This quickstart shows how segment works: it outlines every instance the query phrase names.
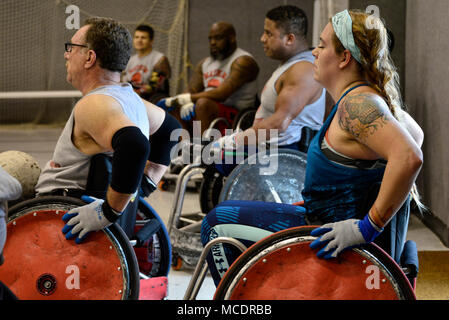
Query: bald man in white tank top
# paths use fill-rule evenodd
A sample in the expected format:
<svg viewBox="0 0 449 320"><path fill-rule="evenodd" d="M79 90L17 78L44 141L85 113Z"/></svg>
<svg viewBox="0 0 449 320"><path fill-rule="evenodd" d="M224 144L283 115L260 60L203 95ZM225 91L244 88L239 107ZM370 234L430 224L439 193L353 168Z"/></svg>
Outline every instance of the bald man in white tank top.
<svg viewBox="0 0 449 320"><path fill-rule="evenodd" d="M201 121L201 134L205 131L216 117L232 115L245 108L254 106L257 93L256 79L260 70L257 63L251 54L242 49L237 47L235 28L229 22L217 22L212 25L209 35L210 56L203 59L196 65L193 75L189 82L188 92L160 101L157 105L173 112L186 129L192 130L192 120Z"/></svg>

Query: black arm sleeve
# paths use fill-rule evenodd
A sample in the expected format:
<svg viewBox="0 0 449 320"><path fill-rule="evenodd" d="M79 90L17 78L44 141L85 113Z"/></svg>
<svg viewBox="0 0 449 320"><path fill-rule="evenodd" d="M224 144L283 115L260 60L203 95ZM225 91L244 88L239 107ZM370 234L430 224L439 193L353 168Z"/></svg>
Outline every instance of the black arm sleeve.
<svg viewBox="0 0 449 320"><path fill-rule="evenodd" d="M130 194L135 192L140 182L149 153L150 148L147 137L143 135L139 128L133 126L129 126L120 129L115 133L112 139L111 144L114 150L114 153L112 161L111 188L117 192Z"/></svg>
<svg viewBox="0 0 449 320"><path fill-rule="evenodd" d="M161 126L155 133L150 136L151 151L149 155L148 160L152 162L168 166L170 163L171 159L170 157L172 148L176 146L178 142L178 138L176 137L171 141L171 133L175 130L181 128L181 125L173 116L166 112L165 118Z"/></svg>

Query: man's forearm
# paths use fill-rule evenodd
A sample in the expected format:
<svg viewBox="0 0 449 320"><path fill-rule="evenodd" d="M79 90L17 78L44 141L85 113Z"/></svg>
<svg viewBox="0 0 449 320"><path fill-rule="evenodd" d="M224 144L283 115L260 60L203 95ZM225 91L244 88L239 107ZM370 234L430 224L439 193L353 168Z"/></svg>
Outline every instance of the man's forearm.
<svg viewBox="0 0 449 320"><path fill-rule="evenodd" d="M121 212L125 209L131 199L133 195L134 194L126 194L120 193L114 190L109 186L106 196L107 201L110 207L116 211Z"/></svg>
<svg viewBox="0 0 449 320"><path fill-rule="evenodd" d="M156 184L161 180L164 174L168 168L168 166L148 161L145 167L144 173Z"/></svg>

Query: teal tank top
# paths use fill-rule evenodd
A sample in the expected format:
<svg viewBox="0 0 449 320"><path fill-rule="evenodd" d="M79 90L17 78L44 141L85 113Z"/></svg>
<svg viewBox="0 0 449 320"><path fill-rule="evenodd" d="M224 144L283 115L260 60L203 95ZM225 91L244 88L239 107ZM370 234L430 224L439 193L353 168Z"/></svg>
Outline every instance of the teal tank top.
<svg viewBox="0 0 449 320"><path fill-rule="evenodd" d="M365 215L366 200L369 195L370 189L381 182L385 168L365 169L347 167L329 160L323 153L321 149L321 143L329 126L337 110L341 99L354 89L368 84L361 84L348 89L342 96L333 108L331 112L320 130L315 136L308 150L305 182L302 194L309 219L312 221L317 219L324 223L333 222L354 218L359 218Z"/></svg>

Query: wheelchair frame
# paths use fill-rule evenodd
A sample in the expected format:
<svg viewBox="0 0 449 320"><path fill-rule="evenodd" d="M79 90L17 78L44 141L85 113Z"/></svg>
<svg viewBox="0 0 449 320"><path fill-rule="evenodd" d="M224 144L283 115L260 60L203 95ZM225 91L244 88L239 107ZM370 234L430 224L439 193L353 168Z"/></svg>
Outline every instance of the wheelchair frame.
<svg viewBox="0 0 449 320"><path fill-rule="evenodd" d="M188 268L193 268L196 266L203 247L201 243L199 232L202 220L206 214L202 211L189 213L183 213L182 210L185 194L189 182L193 180L197 175L204 175L205 167L200 163L193 163L184 167L178 175L170 174L164 175L163 180L176 180L176 185L174 193L174 200L168 223L168 232L170 236L173 249L173 263L178 269L182 260ZM240 130L243 123L246 117L254 115L257 109L250 107L239 112L235 119L235 130ZM229 121L224 117L220 117L213 120L209 128L213 128L222 121L228 128L230 125ZM200 190L203 190L203 185L201 185Z"/></svg>
<svg viewBox="0 0 449 320"><path fill-rule="evenodd" d="M285 250L289 251L289 248L299 241L313 241L314 237L310 236L310 232L316 227L312 226L303 226L288 229L275 233L257 242L247 249L241 242L233 238L221 237L215 239L211 241L205 246L185 294L184 300L194 300L198 293L201 285L207 272L208 265L205 263L206 257L214 244L221 243L227 243L233 245L243 252L233 263L225 274L215 292L214 300L226 300L234 298L232 295L241 282L247 282L246 274L253 266L259 263L265 264L269 255L279 250ZM381 270L383 277L382 282L385 283L388 281L397 295L397 299L408 300L415 300L416 298L414 291L406 275L398 264L385 253L381 248L374 244L365 244L351 250L357 253L363 257L363 263L372 263Z"/></svg>

